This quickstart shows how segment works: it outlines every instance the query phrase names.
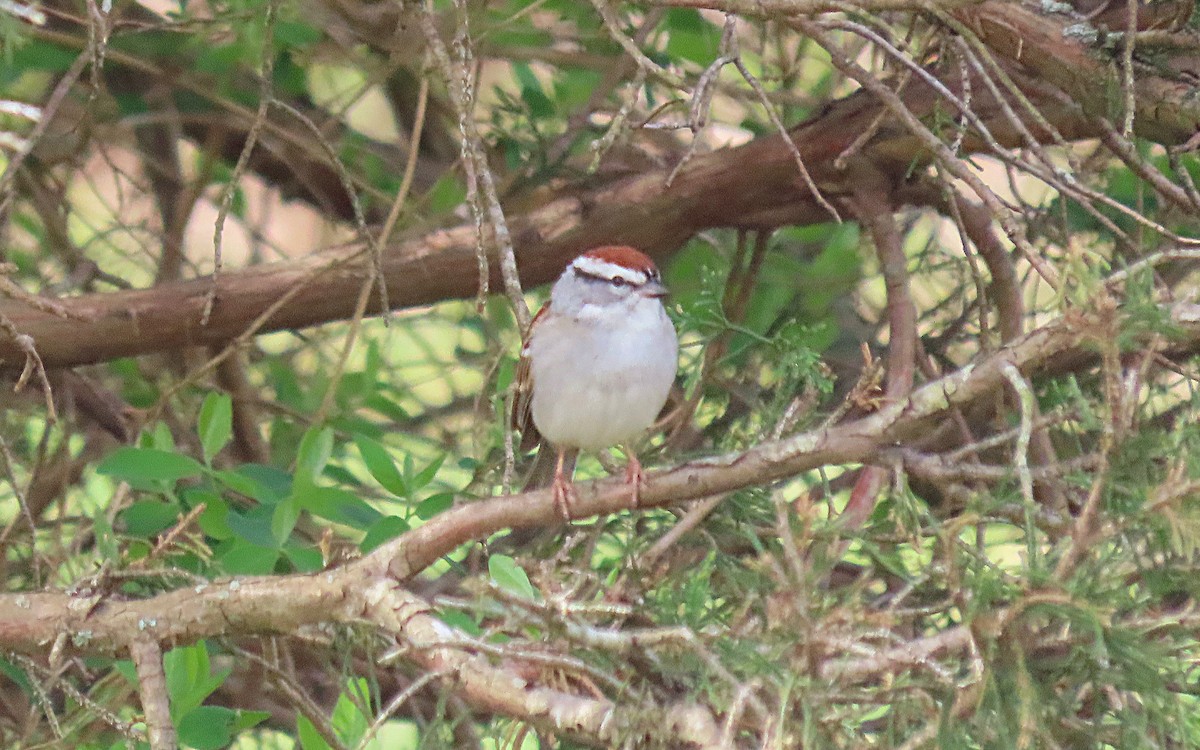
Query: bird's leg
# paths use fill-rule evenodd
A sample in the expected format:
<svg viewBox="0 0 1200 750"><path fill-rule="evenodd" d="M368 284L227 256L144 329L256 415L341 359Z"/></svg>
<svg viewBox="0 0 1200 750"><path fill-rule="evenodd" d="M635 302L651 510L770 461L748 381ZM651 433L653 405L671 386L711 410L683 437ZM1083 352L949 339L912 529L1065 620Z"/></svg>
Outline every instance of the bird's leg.
<svg viewBox="0 0 1200 750"><path fill-rule="evenodd" d="M625 473L625 482L631 486L631 497L630 508L635 509L639 507L640 499L640 490L644 482L642 466L636 454L631 448L625 447L624 451L627 457L627 463Z"/></svg>
<svg viewBox="0 0 1200 750"><path fill-rule="evenodd" d="M567 449L558 448L556 466L552 485L554 504L568 524L572 519L572 507L578 499L578 497L571 478L567 477L564 471L564 463Z"/></svg>

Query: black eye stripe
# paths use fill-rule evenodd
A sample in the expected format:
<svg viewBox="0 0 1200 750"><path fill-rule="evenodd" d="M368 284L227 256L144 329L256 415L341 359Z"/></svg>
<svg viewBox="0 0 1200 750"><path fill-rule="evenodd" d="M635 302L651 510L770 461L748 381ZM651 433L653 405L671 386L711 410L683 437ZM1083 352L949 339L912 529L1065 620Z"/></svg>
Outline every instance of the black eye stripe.
<svg viewBox="0 0 1200 750"><path fill-rule="evenodd" d="M588 272L576 267L574 271L578 276L586 280L610 284L617 287L622 287L628 285L638 285L637 283L620 276L608 277Z"/></svg>

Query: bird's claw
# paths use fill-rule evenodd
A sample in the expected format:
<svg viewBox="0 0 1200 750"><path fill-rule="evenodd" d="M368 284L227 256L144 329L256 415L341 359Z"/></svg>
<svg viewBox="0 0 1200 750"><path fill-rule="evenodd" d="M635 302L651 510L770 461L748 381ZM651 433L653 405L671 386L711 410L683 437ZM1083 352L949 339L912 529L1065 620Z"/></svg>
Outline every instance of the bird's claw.
<svg viewBox="0 0 1200 750"><path fill-rule="evenodd" d="M570 523L573 519L573 508L578 501L578 496L573 483L562 476L556 476L552 486L554 504L565 522Z"/></svg>
<svg viewBox="0 0 1200 750"><path fill-rule="evenodd" d="M636 456L630 454L625 473L625 482L631 486L630 509L637 509L640 504L640 490L644 482L644 477L642 467Z"/></svg>

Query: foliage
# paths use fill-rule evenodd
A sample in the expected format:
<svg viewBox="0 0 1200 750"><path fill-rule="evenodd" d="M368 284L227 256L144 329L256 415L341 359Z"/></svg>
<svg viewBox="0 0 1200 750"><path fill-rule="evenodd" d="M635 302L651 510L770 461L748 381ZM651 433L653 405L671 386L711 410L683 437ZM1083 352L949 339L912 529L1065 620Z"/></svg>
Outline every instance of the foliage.
<svg viewBox="0 0 1200 750"><path fill-rule="evenodd" d="M1193 298L1200 164L1177 125L1140 106L1135 129L1124 128L1125 102L1172 72L1152 55L1190 49L1145 37L1128 66L1107 35L1082 55L1113 75L1109 99L1074 103L1070 80L1035 75L958 9L860 3L807 16L716 1L697 8L517 0L485 4L45 3L45 21L0 0L0 106L0 138L0 220L7 264L0 324L15 343L35 310L59 299L105 300L123 289L164 289L181 305L211 294L213 319L240 315L236 334L212 338L198 319L156 352L137 343L69 369L5 361L13 391L2 419L0 520L0 740L5 747L141 748L164 726L189 748L678 747L1200 747L1195 669L1200 428L1196 427L1195 324L1175 313ZM388 553L407 561L406 541L459 532L457 513L519 490L531 457L511 453L508 412L520 335L514 295L476 299L478 280L422 276L429 298L388 297L394 312L372 318L383 293L372 243L386 256L448 248L463 228L497 259L504 255L489 197L507 214L524 274L546 272L532 247L569 256L571 238L665 227L658 247L682 346L677 392L641 453L648 467L729 465L804 441L821 459L802 469L740 480L719 491L561 524L548 515L540 535L492 527L394 583L436 616L447 650L479 657L509 680L482 696L409 629L335 611L294 628L281 611L201 637L157 640L144 618L119 649L97 647L85 617L105 618L125 604L193 590L195 610L161 612L162 623L190 620L212 583L310 581ZM924 385L983 370L991 355L1048 330L1069 329L988 393L893 434L871 421ZM797 141L819 199L786 149L787 195L759 195L745 175L771 181L771 163L713 164L742 144L778 139L779 124L816 139L844 116L831 141ZM36 592L67 592L86 620L27 649L9 627ZM362 301L321 298L326 324L297 331L272 324L267 306L310 284L334 286L353 273ZM290 284L244 301L221 296L221 281L284 268ZM1083 23L1087 8L1035 11L980 2L978 12L1023 13L1022 22ZM485 160L472 163L457 96L470 96ZM819 442L844 425L860 425L869 456ZM366 248L326 277L304 275L351 239ZM644 191L618 223L603 214L635 182ZM1194 36L1194 20L1169 18L1142 31ZM577 480L604 479L606 457L582 456ZM424 13L449 49L449 71L431 54ZM905 122L856 70L894 94L914 117ZM557 235L530 217L563 204ZM1097 35L1126 26L1091 12ZM147 662L133 647L148 640L163 653ZM528 284L526 301L536 308L547 292ZM913 127L947 147L936 154ZM1081 45L1056 27L1055 44Z"/></svg>

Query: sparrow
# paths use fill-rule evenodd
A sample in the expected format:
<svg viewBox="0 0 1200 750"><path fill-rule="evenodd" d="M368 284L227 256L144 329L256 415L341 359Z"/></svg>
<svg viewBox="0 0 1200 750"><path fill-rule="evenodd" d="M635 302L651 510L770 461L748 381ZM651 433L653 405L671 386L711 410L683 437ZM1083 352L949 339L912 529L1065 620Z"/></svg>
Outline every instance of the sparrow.
<svg viewBox="0 0 1200 750"><path fill-rule="evenodd" d="M550 298L533 319L524 340L517 372L517 392L513 420L522 435L521 450L530 450L542 439L557 452L552 487L555 504L566 521L570 521L577 494L570 475L575 454L581 450L594 452L619 445L627 457L626 482L631 486L631 507L638 507L643 476L641 463L630 444L653 423L664 406L677 371L678 345L676 331L662 303L667 292L655 263L643 253L628 246L603 246L587 251L573 260L553 285Z"/></svg>

